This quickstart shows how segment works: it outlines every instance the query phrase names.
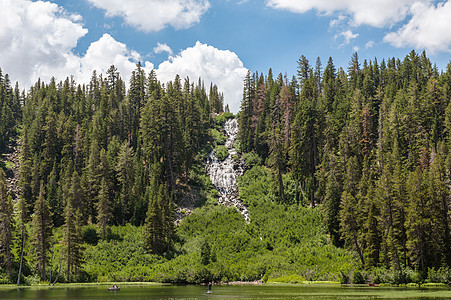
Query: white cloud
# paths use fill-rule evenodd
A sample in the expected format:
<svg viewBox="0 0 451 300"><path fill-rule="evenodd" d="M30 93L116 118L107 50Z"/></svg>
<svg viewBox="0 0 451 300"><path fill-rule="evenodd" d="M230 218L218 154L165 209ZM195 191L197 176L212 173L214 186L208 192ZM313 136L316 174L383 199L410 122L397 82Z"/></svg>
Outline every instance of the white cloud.
<svg viewBox="0 0 451 300"><path fill-rule="evenodd" d="M405 23L397 32L391 32L384 37L383 41L391 44L396 47L414 47L420 49L426 49L431 52L451 52L451 12L451 0L343 0L266 0L266 5L271 8L289 11L302 14L310 10L316 10L320 14L330 15L335 14L339 14L338 18L330 20L330 27L336 27L349 20L349 25L354 26L368 25L381 28L386 27L391 28L394 24ZM365 47L370 48L376 44L371 40ZM335 36L336 39L340 34Z"/></svg>
<svg viewBox="0 0 451 300"><path fill-rule="evenodd" d="M34 79L41 75L39 71L45 65L63 69L66 67L70 50L76 46L79 39L86 34L87 30L78 21L82 19L79 15L69 14L57 5L49 2L34 2L22 0L0 0L0 19L2 20L0 28L0 66L4 72L11 73L13 80L19 80L28 85L32 83Z"/></svg>
<svg viewBox="0 0 451 300"><path fill-rule="evenodd" d="M136 67L135 63L142 60L141 54L130 49L123 43L116 41L110 34L105 34L90 45L83 57L72 53L81 37L85 36L87 31L80 22L81 16L69 14L56 4L41 1L33 2L26 0L0 0L0 5L5 8L0 13L1 24L0 29L0 66L4 73L10 73L12 82L17 80L22 88L28 88L39 78L47 83L54 76L58 81L72 75L78 83L88 83L94 70L104 74L113 63L124 79L128 83L132 72ZM224 93L225 99L232 111L237 112L241 103L243 80L248 71L236 54L227 50L220 50L208 45L197 42L194 46L184 50L178 55L162 63L156 71L160 82L172 81L177 73L183 78L188 76L195 83L200 76L208 87L211 81L218 85L219 90ZM144 68L147 74L155 66L147 60L144 64ZM165 44L160 44L155 48L170 50Z"/></svg>
<svg viewBox="0 0 451 300"><path fill-rule="evenodd" d="M359 0L267 0L267 6L277 9L288 10L297 13L304 13L310 10L316 10L321 13L329 15L335 12L340 12L349 14L352 18L353 23L357 26L365 24L376 27L382 27L394 24L405 19L412 4L419 2L428 3L432 0L365 0L367 1Z"/></svg>
<svg viewBox="0 0 451 300"><path fill-rule="evenodd" d="M136 69L136 64L140 59L140 55L135 51L129 50L126 45L117 41L108 34L104 34L98 41L92 43L83 57L79 58L80 71L75 76L78 81L85 82L89 82L93 69L100 73L105 73L112 64L117 68L124 80L128 83L131 75L132 71ZM145 70L150 71L154 66L149 62L145 62L144 64Z"/></svg>
<svg viewBox="0 0 451 300"><path fill-rule="evenodd" d="M173 53L172 49L165 43L162 44L158 42L156 47L154 47L154 51L156 54L160 54L161 53L166 52L170 55L174 54Z"/></svg>
<svg viewBox="0 0 451 300"><path fill-rule="evenodd" d="M353 34L351 30L348 30L343 32L339 35L342 36L344 38L345 42L346 45L350 43L351 41L352 40L358 37L360 35L358 34Z"/></svg>
<svg viewBox="0 0 451 300"><path fill-rule="evenodd" d="M54 76L58 80L63 80L72 74L78 83L88 83L93 71L105 72L113 63L127 82L136 62L140 61L140 56L137 52L127 49L126 45L118 42L108 34L103 35L98 41L91 43L84 56L77 56L71 51L76 47L78 40L89 32L79 23L82 19L80 15L70 14L57 5L52 3L43 1L33 2L25 0L0 0L0 4L4 9L0 11L0 18L2 22L0 29L0 66L4 73L10 73L12 82L19 81L21 87L26 88L35 83L38 77L47 82ZM154 66L146 61L145 66L149 70Z"/></svg>
<svg viewBox="0 0 451 300"><path fill-rule="evenodd" d="M220 50L211 46L197 42L195 45L184 50L178 55L160 64L156 71L158 79L162 82L173 80L176 74L179 74L182 79L188 76L190 80L196 82L200 76L208 89L210 82L217 84L220 91L224 92L225 103L228 103L232 112L239 112L243 88L243 81L247 71L240 59L235 53L227 50Z"/></svg>
<svg viewBox="0 0 451 300"><path fill-rule="evenodd" d="M368 41L365 45L365 49L367 49L372 48L375 44L376 43L372 40Z"/></svg>
<svg viewBox="0 0 451 300"><path fill-rule="evenodd" d="M446 3L438 3L437 6L430 4L429 5L419 2L411 7L412 16L411 20L396 32L389 33L384 37L384 41L387 42L396 47L401 47L412 46L417 48L426 49L432 52L442 51L451 52L451 2L447 1Z"/></svg>
<svg viewBox="0 0 451 300"><path fill-rule="evenodd" d="M333 27L337 26L344 22L347 18L347 17L343 15L339 15L338 18L330 21L330 26Z"/></svg>
<svg viewBox="0 0 451 300"><path fill-rule="evenodd" d="M145 32L158 31L164 28L168 25L172 26L177 29L186 28L191 26L195 23L199 22L201 17L210 7L208 0L129 0L125 1L121 0L87 0L97 7L105 10L107 16L118 16L123 17L128 24Z"/></svg>

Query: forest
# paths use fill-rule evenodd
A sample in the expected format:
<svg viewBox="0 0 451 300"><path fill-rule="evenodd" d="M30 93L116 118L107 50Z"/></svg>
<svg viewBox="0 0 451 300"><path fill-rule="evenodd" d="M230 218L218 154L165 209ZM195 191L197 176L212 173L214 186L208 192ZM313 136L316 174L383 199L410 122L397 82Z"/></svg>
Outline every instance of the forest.
<svg viewBox="0 0 451 300"><path fill-rule="evenodd" d="M413 282L451 282L450 201L451 169L451 63L440 72L425 54L412 51L402 60L394 58L360 62L357 53L352 56L347 70L335 67L331 57L324 69L319 58L313 67L304 55L298 61L298 72L294 77L249 72L244 81L241 110L236 116L229 112L223 96L214 83L207 88L202 80L176 77L173 82L161 83L153 71L146 75L138 63L127 85L113 65L104 75L93 72L90 83L82 85L69 78L64 81L37 82L26 91L12 86L8 75L0 73L0 150L4 157L15 149L19 156L19 164L2 158L0 176L0 283L143 281L194 283L209 281L259 280L280 282L337 281L344 283L386 282L395 284ZM238 182L240 200L250 209L251 221L246 223L236 209L217 205L217 194L204 168L206 155L214 150L220 158L225 159L223 124L227 118L238 118L239 126L236 160L243 160L247 170ZM185 217L180 219L180 206L189 197L195 208Z"/></svg>

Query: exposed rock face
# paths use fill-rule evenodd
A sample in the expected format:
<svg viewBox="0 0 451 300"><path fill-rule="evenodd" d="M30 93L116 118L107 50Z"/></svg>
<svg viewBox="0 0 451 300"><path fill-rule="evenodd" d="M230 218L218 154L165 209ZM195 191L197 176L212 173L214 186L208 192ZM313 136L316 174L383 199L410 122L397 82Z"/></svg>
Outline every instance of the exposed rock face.
<svg viewBox="0 0 451 300"><path fill-rule="evenodd" d="M208 174L210 177L213 184L219 193L218 203L227 206L227 207L232 206L236 207L241 214L242 214L246 221L250 220L249 211L239 198L237 182L236 179L244 173L244 164L241 159L237 155L235 148L235 144L238 132L238 123L236 119L230 119L225 122L223 128L227 135L227 139L225 143L229 153L228 157L223 161L219 161L214 152L214 151L209 154L207 158L206 166Z"/></svg>

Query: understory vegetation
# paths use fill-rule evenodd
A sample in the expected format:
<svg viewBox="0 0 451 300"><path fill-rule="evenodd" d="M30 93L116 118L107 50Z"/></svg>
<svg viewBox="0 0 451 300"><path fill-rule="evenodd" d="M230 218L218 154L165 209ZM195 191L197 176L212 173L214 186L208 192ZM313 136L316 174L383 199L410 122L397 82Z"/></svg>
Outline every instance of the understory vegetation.
<svg viewBox="0 0 451 300"><path fill-rule="evenodd" d="M0 74L0 153L11 152L11 143L20 143L19 162L2 161L0 172L0 283L78 282L145 281L180 283L243 281L283 282L328 281L346 283L381 283L398 284L449 283L451 279L450 195L451 167L451 63L445 72L439 72L425 55L413 51L403 59L360 61L357 54L353 54L348 70L335 67L331 57L323 70L320 59L313 68L303 55L298 62L298 74L290 80L282 75L248 73L245 79L241 111L236 115L229 112L222 95L212 83L208 92L200 78L197 83L176 76L173 82L161 84L154 71L147 75L138 63L127 88L113 65L105 75L94 72L89 84L76 84L73 80L37 82L26 92L12 86L7 75ZM214 150L219 160L227 159L226 137L222 125L230 118L238 118L239 130L233 160L247 171L238 179L239 197L251 212L248 223L234 207L228 208L217 204L218 194L205 170L206 157ZM180 210L187 199L192 202L188 213ZM177 213L187 217L176 220Z"/></svg>

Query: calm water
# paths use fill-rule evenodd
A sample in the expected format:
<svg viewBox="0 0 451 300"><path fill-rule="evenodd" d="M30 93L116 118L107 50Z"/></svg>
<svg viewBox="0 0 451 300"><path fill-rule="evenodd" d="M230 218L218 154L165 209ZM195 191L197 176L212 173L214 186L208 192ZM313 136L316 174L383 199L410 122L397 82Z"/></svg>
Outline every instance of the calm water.
<svg viewBox="0 0 451 300"><path fill-rule="evenodd" d="M451 289L441 288L431 289L368 287L328 286L301 285L267 286L213 286L213 294L207 294L207 287L203 286L138 286L126 285L121 287L121 292L111 292L107 290L107 286L83 287L59 287L51 289L45 288L25 288L19 291L15 290L0 290L0 299L133 299L248 299L365 299L451 299Z"/></svg>

